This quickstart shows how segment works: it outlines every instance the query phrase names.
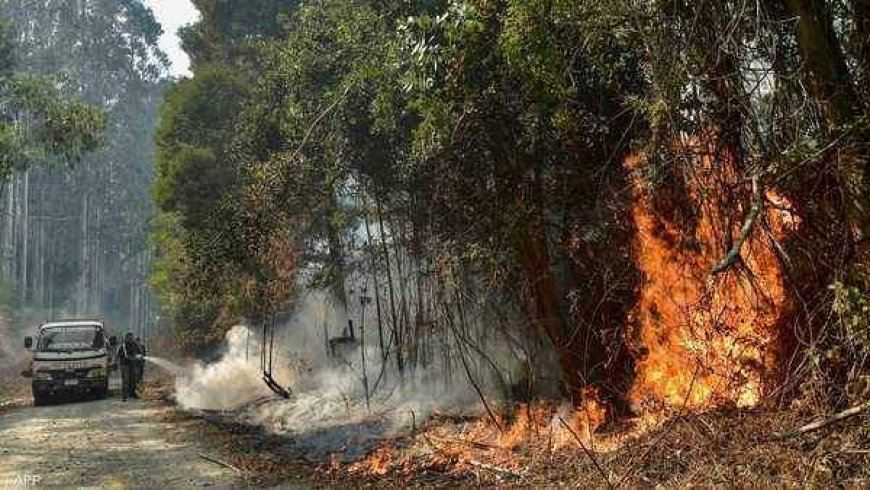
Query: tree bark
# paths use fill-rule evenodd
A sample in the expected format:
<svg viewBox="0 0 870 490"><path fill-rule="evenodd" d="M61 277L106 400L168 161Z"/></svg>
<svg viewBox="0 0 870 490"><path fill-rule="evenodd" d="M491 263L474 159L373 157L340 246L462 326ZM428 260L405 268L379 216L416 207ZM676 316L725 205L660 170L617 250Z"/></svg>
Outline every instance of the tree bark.
<svg viewBox="0 0 870 490"><path fill-rule="evenodd" d="M830 139L839 138L859 113L857 91L847 65L845 55L837 38L830 9L824 0L784 0L788 12L797 19L797 41L811 94L821 109L823 120L823 131ZM847 138L832 147L825 157L826 160L837 159L836 173L839 187L844 197L846 219L856 242L865 241L870 235L870 210L865 202L870 176L870 160ZM861 139L861 135L852 135L853 139ZM854 3L866 3L859 0Z"/></svg>
<svg viewBox="0 0 870 490"><path fill-rule="evenodd" d="M785 4L790 14L797 18L797 40L806 71L807 78L812 94L822 108L826 126L824 130L833 132L838 126L847 122L854 116L855 89L840 45L835 32L831 13L824 0L785 0Z"/></svg>
<svg viewBox="0 0 870 490"><path fill-rule="evenodd" d="M562 297L557 279L553 271L547 240L547 232L546 221L540 206L542 194L538 175L533 175L528 185L528 202L523 202L521 208L528 209L528 216L523 219L519 235L519 255L521 267L529 286L528 296L530 319L535 328L539 329L552 343L556 350L562 373L562 380L566 394L570 396L573 403L578 404L582 401L586 386L585 356L589 354L569 338L571 331L569 317L563 312L560 304Z"/></svg>

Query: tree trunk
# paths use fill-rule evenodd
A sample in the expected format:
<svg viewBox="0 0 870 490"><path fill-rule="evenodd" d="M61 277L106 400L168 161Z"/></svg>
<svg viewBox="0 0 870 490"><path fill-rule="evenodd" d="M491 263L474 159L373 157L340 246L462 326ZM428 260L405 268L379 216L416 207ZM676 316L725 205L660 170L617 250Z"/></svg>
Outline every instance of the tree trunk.
<svg viewBox="0 0 870 490"><path fill-rule="evenodd" d="M797 18L797 36L798 46L803 60L810 89L814 97L821 106L825 120L825 131L832 132L839 126L851 120L855 113L855 91L842 49L837 39L830 11L824 0L784 0L789 13Z"/></svg>
<svg viewBox="0 0 870 490"><path fill-rule="evenodd" d="M28 254L29 238L29 222L30 218L29 213L29 180L30 172L25 170L24 177L23 206L23 210L22 257L21 292L21 299L25 304L28 300L28 273L29 259Z"/></svg>
<svg viewBox="0 0 870 490"><path fill-rule="evenodd" d="M364 219L364 227L366 234L370 257L371 267L371 272L373 281L377 323L379 347L380 349L382 362L387 361L387 351L385 343L384 333L382 321L382 316L380 292L380 282L378 277L377 256L373 240L369 218L367 213Z"/></svg>
<svg viewBox="0 0 870 490"><path fill-rule="evenodd" d="M345 287L345 272L343 246L339 233L334 224L334 217L338 212L334 189L330 189L329 208L327 212L327 216L326 225L327 239L329 247L329 265L332 269L331 278L331 287L333 299L336 303L337 308L346 319L349 316L347 295Z"/></svg>
<svg viewBox="0 0 870 490"><path fill-rule="evenodd" d="M823 120L822 131L832 139L840 136L856 118L859 113L857 92L847 65L844 53L837 38L830 9L824 0L785 0L785 6L790 14L798 18L796 36L811 94L821 109ZM852 237L852 242L859 243L870 238L870 211L866 202L866 191L870 182L870 161L854 141L861 141L862 135L852 135L827 151L824 159L828 162L835 160L837 184L845 202L842 204Z"/></svg>
<svg viewBox="0 0 870 490"><path fill-rule="evenodd" d="M383 216L382 206L379 198L377 196L375 199L382 252L385 260L385 267L387 274L387 284L389 295L391 321L395 350L395 355L397 370L400 376L404 376L405 362L402 347L403 340L396 308L395 291L395 286L393 280L392 266L386 241L386 235Z"/></svg>
<svg viewBox="0 0 870 490"><path fill-rule="evenodd" d="M564 314L560 305L562 298L557 281L552 269L550 254L548 248L545 220L540 209L532 209L520 230L519 243L519 257L522 270L528 283L528 295L530 319L533 326L544 334L552 343L556 349L562 373L563 386L567 395L571 397L573 403L578 404L582 401L586 385L584 358L588 353L575 349L575 345L569 340L570 324L568 315ZM536 174L530 184L531 206L536 206L540 195L538 178Z"/></svg>

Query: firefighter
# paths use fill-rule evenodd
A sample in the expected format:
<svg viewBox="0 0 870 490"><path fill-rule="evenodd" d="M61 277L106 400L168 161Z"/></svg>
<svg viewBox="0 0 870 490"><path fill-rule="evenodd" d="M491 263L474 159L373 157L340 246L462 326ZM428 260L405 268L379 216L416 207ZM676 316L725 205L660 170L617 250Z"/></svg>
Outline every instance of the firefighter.
<svg viewBox="0 0 870 490"><path fill-rule="evenodd" d="M142 360L140 346L135 340L132 332L128 332L118 349L117 358L121 372L122 380L122 400L126 401L128 397L134 398L138 398L136 391L138 380L137 380L139 371L138 366Z"/></svg>

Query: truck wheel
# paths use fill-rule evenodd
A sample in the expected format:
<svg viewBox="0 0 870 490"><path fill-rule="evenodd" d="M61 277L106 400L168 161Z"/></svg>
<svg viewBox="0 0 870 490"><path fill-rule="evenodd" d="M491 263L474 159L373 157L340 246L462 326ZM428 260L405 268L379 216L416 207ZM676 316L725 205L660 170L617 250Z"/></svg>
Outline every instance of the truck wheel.
<svg viewBox="0 0 870 490"><path fill-rule="evenodd" d="M108 392L108 382L107 380L104 384L99 387L94 389L93 393L95 397L95 398L100 399L105 398Z"/></svg>
<svg viewBox="0 0 870 490"><path fill-rule="evenodd" d="M43 406L47 405L49 400L48 396L42 393L34 392L33 395L34 402L34 406Z"/></svg>

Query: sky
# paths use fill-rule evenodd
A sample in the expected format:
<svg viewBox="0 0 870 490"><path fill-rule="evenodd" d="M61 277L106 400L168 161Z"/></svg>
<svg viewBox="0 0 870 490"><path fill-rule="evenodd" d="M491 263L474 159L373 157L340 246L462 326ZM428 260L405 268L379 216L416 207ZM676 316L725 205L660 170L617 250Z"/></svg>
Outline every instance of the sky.
<svg viewBox="0 0 870 490"><path fill-rule="evenodd" d="M178 28L198 20L199 13L189 0L143 0L143 3L152 9L157 19L163 27L164 33L160 40L160 47L169 57L172 64L170 71L173 76L189 76L189 58L181 49L177 33Z"/></svg>

